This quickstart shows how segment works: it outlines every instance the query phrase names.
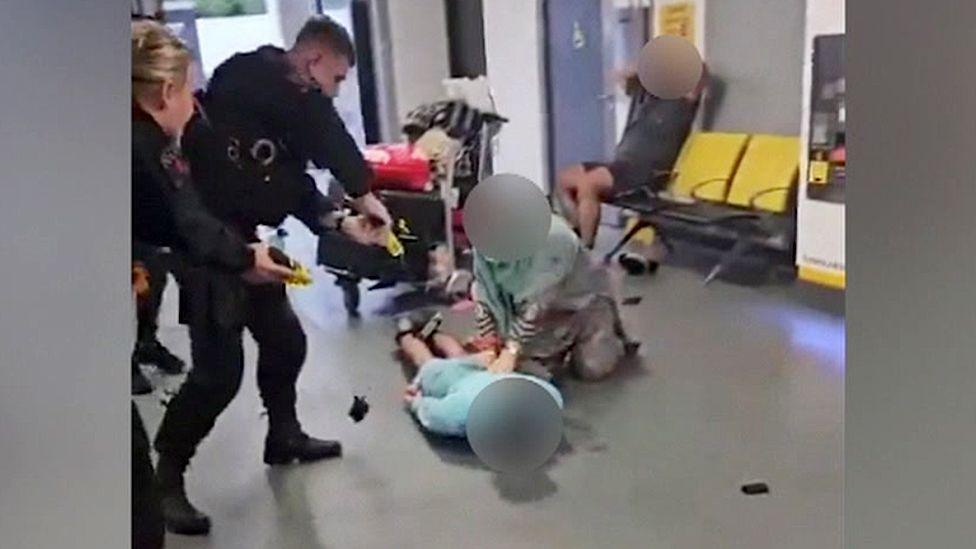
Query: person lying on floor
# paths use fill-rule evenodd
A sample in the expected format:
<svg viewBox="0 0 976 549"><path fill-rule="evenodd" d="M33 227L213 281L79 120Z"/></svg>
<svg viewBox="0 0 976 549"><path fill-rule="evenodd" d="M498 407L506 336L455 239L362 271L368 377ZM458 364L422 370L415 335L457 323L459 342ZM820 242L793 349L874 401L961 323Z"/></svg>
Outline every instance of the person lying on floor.
<svg viewBox="0 0 976 549"><path fill-rule="evenodd" d="M452 437L465 437L468 412L479 393L495 381L506 378L523 378L538 384L551 394L559 406L563 408L563 400L559 391L551 384L535 377L512 373L491 373L486 367L495 360L496 354L491 345L482 345L470 350L464 348L459 341L443 333L435 333L427 337L408 329L401 330L397 337L401 352L411 365L418 368L417 373L405 391L404 398L409 410L424 429L435 434Z"/></svg>
<svg viewBox="0 0 976 549"><path fill-rule="evenodd" d="M479 333L483 337L496 339L502 343L488 369L495 373L509 373L517 370L548 379L568 368L581 379L590 381L602 379L612 372L622 357L636 351L637 343L630 341L624 331L606 268L593 263L574 232L563 218L553 214L548 237L544 245L531 256L513 261L498 261L474 250L474 284L472 290Z"/></svg>
<svg viewBox="0 0 976 549"><path fill-rule="evenodd" d="M683 97L667 100L649 94L641 85L635 73L627 75L625 86L628 94L634 97L634 110L617 146L614 158L611 162L594 161L571 165L561 170L557 176L557 186L561 200L587 248L592 249L600 222L601 204L619 194L647 186L656 191L655 185L665 183L690 132L707 82L707 69L703 65L703 73L696 87Z"/></svg>

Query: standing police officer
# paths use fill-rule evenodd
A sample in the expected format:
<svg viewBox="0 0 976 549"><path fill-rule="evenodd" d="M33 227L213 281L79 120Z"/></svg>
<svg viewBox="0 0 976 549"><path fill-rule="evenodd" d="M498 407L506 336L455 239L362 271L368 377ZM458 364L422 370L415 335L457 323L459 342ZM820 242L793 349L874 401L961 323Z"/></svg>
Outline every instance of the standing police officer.
<svg viewBox="0 0 976 549"><path fill-rule="evenodd" d="M207 211L189 181L187 165L176 142L193 112L193 101L189 75L191 56L185 46L162 25L153 21L134 21L132 25L131 47L132 67L132 221L133 263L141 263L160 247L168 247L185 255L196 264L234 278L246 277L253 282L277 282L285 279L292 273L274 262L266 246L259 244L250 245ZM132 547L142 549L155 549L163 546L163 519L155 486L147 436L134 402L132 406L133 479L132 502Z"/></svg>
<svg viewBox="0 0 976 549"><path fill-rule="evenodd" d="M304 25L291 51L267 46L253 52L236 55L217 68L201 101L201 115L191 124L183 142L191 163L195 183L209 210L249 242L257 242L256 225L277 226L291 214L316 233L339 229L363 243L380 243L390 222L386 208L368 191L370 170L331 102L355 58L352 42L344 28L327 17L314 17ZM196 448L239 390L243 369L242 332L247 327L258 345L258 387L270 421L262 459L269 465L318 460L342 455L339 441L313 439L303 432L296 415L296 381L306 356L306 336L289 303L284 285L248 285L231 276L198 277L188 272L183 290L187 298L184 321L189 324L193 367L177 395L170 402L154 443L159 455L158 476L164 495L163 513L170 531L200 535L209 531L209 519L188 502L183 485L183 474ZM353 199L354 207L366 216L339 216L306 172L309 162L332 172ZM369 217L376 221L371 225L362 221Z"/></svg>

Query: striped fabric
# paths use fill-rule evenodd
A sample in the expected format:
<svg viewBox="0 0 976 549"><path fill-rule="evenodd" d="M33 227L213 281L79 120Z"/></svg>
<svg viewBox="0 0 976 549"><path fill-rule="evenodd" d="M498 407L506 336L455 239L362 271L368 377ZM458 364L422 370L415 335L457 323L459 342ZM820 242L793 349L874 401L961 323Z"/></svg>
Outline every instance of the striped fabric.
<svg viewBox="0 0 976 549"><path fill-rule="evenodd" d="M462 101L439 101L422 105L409 112L403 125L404 132L415 139L431 128L439 128L445 131L451 138L459 141L462 147L460 155L455 165L455 175L462 178L476 175L481 136L480 131L484 123L484 118L480 111L470 107Z"/></svg>
<svg viewBox="0 0 976 549"><path fill-rule="evenodd" d="M521 307L513 324L512 333L503 339L516 342L519 346L523 346L538 333L538 318L542 307L537 303L530 303ZM483 337L496 336L497 327L487 308L483 303L479 302L476 306L476 321L479 335Z"/></svg>
<svg viewBox="0 0 976 549"><path fill-rule="evenodd" d="M541 309L538 303L533 302L522 306L513 324L513 328L512 339L521 346L537 334L537 321Z"/></svg>
<svg viewBox="0 0 976 549"><path fill-rule="evenodd" d="M497 328L494 321L487 308L483 303L478 302L475 309L476 313L476 322L479 336L484 337L495 336Z"/></svg>

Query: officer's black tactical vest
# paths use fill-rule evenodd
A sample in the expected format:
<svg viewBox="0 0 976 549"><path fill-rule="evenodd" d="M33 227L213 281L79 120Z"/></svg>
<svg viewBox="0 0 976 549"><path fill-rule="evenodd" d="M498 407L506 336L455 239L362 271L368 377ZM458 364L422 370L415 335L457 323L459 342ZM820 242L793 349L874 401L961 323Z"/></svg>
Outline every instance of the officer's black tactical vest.
<svg viewBox="0 0 976 549"><path fill-rule="evenodd" d="M197 98L200 107L189 127L184 142L194 170L194 179L208 207L217 215L243 232L245 237L252 238L255 225L279 226L287 215L299 207L309 186L306 161L291 153L285 145L284 131L271 132L249 113L236 112L208 102L206 95L198 93Z"/></svg>

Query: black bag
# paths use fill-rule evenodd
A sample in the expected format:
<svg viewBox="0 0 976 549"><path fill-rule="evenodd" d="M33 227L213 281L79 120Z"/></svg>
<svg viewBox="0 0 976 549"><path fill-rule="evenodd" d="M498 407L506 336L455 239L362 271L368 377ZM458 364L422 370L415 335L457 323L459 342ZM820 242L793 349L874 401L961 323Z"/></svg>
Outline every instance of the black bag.
<svg viewBox="0 0 976 549"><path fill-rule="evenodd" d="M398 258L390 255L386 249L377 246L367 245L356 242L349 237L337 231L328 231L319 236L318 255L318 262L325 267L338 271L342 274L355 278L384 281L402 281L408 273L402 256Z"/></svg>
<svg viewBox="0 0 976 549"><path fill-rule="evenodd" d="M421 193L397 191L378 191L377 195L386 205L394 221L394 231L400 238L405 253L398 257L392 257L385 248L360 244L338 231L327 231L319 237L318 263L347 277L385 282L423 282L427 280L429 263L428 252L435 246L446 241L443 204L438 195Z"/></svg>
<svg viewBox="0 0 976 549"><path fill-rule="evenodd" d="M377 192L378 197L387 207L392 217L396 223L403 219L410 233L429 245L446 242L444 210L444 205L437 193L422 193L392 190L382 190Z"/></svg>
<svg viewBox="0 0 976 549"><path fill-rule="evenodd" d="M436 246L447 241L447 235L445 231L445 217L444 204L437 193L421 193L391 190L384 190L377 193L380 199L385 203L396 225L395 229L400 236L405 252L403 257L407 271L416 280L427 280L428 276L429 259L428 252Z"/></svg>

